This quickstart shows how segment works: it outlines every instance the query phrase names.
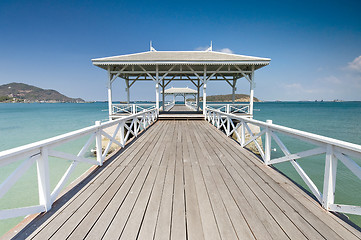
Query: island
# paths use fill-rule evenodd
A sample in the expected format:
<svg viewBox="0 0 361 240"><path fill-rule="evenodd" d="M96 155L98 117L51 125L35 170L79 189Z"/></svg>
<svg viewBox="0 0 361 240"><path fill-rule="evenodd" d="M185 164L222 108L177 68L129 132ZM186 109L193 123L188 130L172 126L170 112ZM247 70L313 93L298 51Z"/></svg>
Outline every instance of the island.
<svg viewBox="0 0 361 240"><path fill-rule="evenodd" d="M7 84L0 85L0 102L9 102L16 103L14 102L27 103L32 103L36 102L45 103L84 103L85 101L80 98L71 98L64 95L55 90L49 89L44 89L34 86L22 83L14 83L16 82Z"/></svg>

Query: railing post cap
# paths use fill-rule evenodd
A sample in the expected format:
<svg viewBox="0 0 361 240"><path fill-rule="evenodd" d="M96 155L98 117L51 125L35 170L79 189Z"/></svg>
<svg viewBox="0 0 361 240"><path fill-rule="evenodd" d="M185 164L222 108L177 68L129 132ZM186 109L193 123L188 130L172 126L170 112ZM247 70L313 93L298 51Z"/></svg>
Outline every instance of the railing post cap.
<svg viewBox="0 0 361 240"><path fill-rule="evenodd" d="M95 125L100 126L101 125L101 121L95 121Z"/></svg>
<svg viewBox="0 0 361 240"><path fill-rule="evenodd" d="M266 123L271 124L272 124L273 121L271 120L266 120Z"/></svg>

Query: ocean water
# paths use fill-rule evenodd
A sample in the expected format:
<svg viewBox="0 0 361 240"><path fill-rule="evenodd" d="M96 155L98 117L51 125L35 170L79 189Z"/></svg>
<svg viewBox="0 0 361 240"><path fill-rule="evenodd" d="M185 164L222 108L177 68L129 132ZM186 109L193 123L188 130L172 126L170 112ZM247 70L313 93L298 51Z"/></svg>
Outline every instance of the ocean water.
<svg viewBox="0 0 361 240"><path fill-rule="evenodd" d="M36 103L34 104L0 104L0 151L8 149L51 137L92 125L98 120L107 120L107 103L93 103L79 104L67 103L45 104ZM265 102L263 103L255 103L255 109L254 118L263 121L271 119L273 123L330 137L354 143L361 144L361 127L359 123L361 119L361 102L342 102L338 103L324 102ZM36 170L34 165L24 175L0 201L0 209L34 205L38 202ZM339 162L337 178L335 203L361 205L361 181ZM324 164L325 160L324 155L298 160L299 163L321 191L323 184ZM52 158L49 163L51 171L51 185L53 189L71 162L60 159ZM292 153L312 148L312 145L284 136L279 136ZM307 190L308 189L289 162L274 165L285 174ZM87 139L83 138L60 147L59 149L76 154ZM0 221L0 236L21 221L23 217ZM0 168L0 183L19 165L21 161ZM90 166L84 163L79 165L69 181L71 182L87 170ZM271 146L276 150L272 152L272 157L283 156L280 150L273 141ZM361 226L361 217L349 215L350 219ZM353 159L361 165L361 159Z"/></svg>

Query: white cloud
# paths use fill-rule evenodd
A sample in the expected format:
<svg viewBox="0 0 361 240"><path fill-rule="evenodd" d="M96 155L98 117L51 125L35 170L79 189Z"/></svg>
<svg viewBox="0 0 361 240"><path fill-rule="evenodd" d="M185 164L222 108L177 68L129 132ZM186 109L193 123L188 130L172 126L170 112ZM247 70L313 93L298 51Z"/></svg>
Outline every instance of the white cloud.
<svg viewBox="0 0 361 240"><path fill-rule="evenodd" d="M231 54L233 54L233 51L231 49L227 48L223 48L223 49L216 50L217 52L221 52Z"/></svg>
<svg viewBox="0 0 361 240"><path fill-rule="evenodd" d="M286 90L287 93L291 95L296 94L300 94L305 93L309 94L316 93L320 92L320 90L315 88L309 89L306 88L299 83L293 83L291 84L287 84L284 86Z"/></svg>
<svg viewBox="0 0 361 240"><path fill-rule="evenodd" d="M332 84L340 84L343 82L340 79L335 76L331 75L332 76L328 76L321 79L320 80L321 83Z"/></svg>
<svg viewBox="0 0 361 240"><path fill-rule="evenodd" d="M347 67L348 69L356 71L361 72L361 56L357 57L351 62L347 64L349 65Z"/></svg>
<svg viewBox="0 0 361 240"><path fill-rule="evenodd" d="M220 52L224 53L233 54L233 51L231 49L227 48L223 48L221 49L217 49L216 52ZM204 46L206 47L201 46L196 48L195 47L195 51L205 51L210 48L208 47L210 46Z"/></svg>
<svg viewBox="0 0 361 240"><path fill-rule="evenodd" d="M208 46L204 47L203 46L195 48L195 51L204 51L208 49L210 47Z"/></svg>

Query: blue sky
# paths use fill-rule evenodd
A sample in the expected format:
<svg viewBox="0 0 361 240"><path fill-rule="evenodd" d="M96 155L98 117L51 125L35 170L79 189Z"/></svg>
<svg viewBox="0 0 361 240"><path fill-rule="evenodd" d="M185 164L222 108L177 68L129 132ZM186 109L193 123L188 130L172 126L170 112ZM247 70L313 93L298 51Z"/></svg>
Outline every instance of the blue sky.
<svg viewBox="0 0 361 240"><path fill-rule="evenodd" d="M194 50L208 46L212 40L214 50L229 49L232 53L272 58L271 64L256 72L256 83L255 96L265 100L331 100L335 99L354 100L361 100L361 1L254 1L155 1L20 1L0 1L0 84L12 82L22 82L45 88L55 89L70 97L79 97L89 100L106 100L106 72L92 65L90 59L101 57L148 51L150 39L157 50ZM153 82L134 84L131 90L131 99L138 100L142 99L154 100L155 94ZM211 83L207 89L207 94L221 94L232 93L227 83ZM114 98L118 100L125 100L125 87L123 81L117 81L115 85ZM237 93L248 93L248 86L245 80L238 82ZM187 82L180 82L172 86L192 86Z"/></svg>

